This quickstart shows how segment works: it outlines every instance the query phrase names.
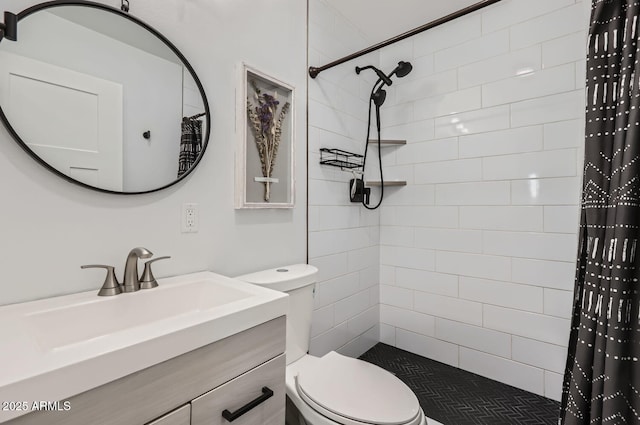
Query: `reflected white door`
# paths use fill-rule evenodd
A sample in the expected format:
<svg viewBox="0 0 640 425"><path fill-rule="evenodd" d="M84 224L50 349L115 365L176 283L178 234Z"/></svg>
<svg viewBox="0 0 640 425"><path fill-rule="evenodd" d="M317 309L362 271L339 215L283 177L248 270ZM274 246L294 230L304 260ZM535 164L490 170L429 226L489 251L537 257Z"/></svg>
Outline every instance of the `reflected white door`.
<svg viewBox="0 0 640 425"><path fill-rule="evenodd" d="M83 183L115 191L123 191L123 92L120 84L25 57L0 51L0 101L3 109L14 129L31 150L59 171Z"/></svg>

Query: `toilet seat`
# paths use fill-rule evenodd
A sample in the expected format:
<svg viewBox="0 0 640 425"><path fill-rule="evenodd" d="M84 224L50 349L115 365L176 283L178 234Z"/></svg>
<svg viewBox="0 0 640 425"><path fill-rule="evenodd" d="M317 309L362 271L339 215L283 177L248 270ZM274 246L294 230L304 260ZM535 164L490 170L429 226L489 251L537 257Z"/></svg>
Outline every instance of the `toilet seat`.
<svg viewBox="0 0 640 425"><path fill-rule="evenodd" d="M347 425L417 425L423 422L423 415L415 394L400 380L390 373L376 366L360 360L347 357L333 351L321 358L316 358L305 367L298 369L295 383L298 395L311 408L322 415L340 424Z"/></svg>

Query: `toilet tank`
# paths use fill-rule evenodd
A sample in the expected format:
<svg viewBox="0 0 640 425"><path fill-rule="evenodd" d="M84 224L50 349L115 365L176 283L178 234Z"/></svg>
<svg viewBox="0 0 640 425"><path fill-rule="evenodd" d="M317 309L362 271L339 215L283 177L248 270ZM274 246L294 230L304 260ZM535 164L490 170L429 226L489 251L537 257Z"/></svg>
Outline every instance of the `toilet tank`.
<svg viewBox="0 0 640 425"><path fill-rule="evenodd" d="M311 323L314 303L313 301L315 284L318 270L315 266L304 264L296 264L257 272L236 277L237 279L289 294L289 304L286 323L286 361L287 365L297 360L307 354L309 349Z"/></svg>

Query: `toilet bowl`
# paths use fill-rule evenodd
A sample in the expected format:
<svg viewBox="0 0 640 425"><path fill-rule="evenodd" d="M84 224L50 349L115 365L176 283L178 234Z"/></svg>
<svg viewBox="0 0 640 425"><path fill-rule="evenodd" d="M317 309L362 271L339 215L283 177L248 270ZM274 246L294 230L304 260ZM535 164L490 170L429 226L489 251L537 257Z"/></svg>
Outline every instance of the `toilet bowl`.
<svg viewBox="0 0 640 425"><path fill-rule="evenodd" d="M347 357L335 352L331 352L320 358L306 355L287 366L286 381L287 395L305 421L300 423L311 425L360 425L365 424L426 425L426 419L413 392L399 379L385 370L361 360Z"/></svg>
<svg viewBox="0 0 640 425"><path fill-rule="evenodd" d="M358 359L347 357L333 351L321 357L316 357L308 354L314 291L318 268L303 263L244 275L236 278L250 283L285 292L289 295L289 310L287 315L286 386L288 401L287 421L307 425L426 425L426 418L414 393L398 378L384 369Z"/></svg>

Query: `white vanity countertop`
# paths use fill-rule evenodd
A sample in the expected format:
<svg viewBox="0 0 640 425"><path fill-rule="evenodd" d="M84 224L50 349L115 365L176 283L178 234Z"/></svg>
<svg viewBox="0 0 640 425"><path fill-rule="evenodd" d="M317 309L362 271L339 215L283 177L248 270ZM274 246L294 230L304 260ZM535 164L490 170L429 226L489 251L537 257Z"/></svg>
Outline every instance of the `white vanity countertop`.
<svg viewBox="0 0 640 425"><path fill-rule="evenodd" d="M35 401L64 401L75 395L222 339L286 314L288 303L286 294L256 286L210 272L201 272L158 280L158 288L109 297L97 297L98 290L36 301L0 307L0 423L29 412L12 409L1 409L4 402L26 402L30 408Z"/></svg>

